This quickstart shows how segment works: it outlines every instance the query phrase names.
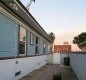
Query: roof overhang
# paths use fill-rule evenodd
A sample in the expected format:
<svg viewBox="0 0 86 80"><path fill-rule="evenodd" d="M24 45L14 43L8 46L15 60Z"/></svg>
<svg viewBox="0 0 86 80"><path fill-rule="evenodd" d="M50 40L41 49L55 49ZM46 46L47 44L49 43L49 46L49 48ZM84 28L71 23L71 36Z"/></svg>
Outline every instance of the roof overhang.
<svg viewBox="0 0 86 80"><path fill-rule="evenodd" d="M19 17L25 22L28 23L29 27L30 25L30 28L34 29L37 33L44 37L44 38L50 42L52 42L52 41L48 35L45 31L39 24L35 19L25 7L20 1L21 0L1 0L2 3L9 9ZM17 7L18 10L13 9L10 5L10 3L15 3Z"/></svg>

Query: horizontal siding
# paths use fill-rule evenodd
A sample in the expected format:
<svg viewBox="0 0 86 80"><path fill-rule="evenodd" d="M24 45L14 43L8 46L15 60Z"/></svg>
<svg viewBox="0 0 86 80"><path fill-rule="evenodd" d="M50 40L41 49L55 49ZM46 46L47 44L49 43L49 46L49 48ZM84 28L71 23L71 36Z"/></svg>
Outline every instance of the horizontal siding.
<svg viewBox="0 0 86 80"><path fill-rule="evenodd" d="M46 54L48 54L48 42L46 42L46 47L45 45L46 50Z"/></svg>
<svg viewBox="0 0 86 80"><path fill-rule="evenodd" d="M27 35L27 39L28 37L27 42L27 55L35 55L35 34L34 37L34 44L32 45L30 45L30 32L28 30Z"/></svg>
<svg viewBox="0 0 86 80"><path fill-rule="evenodd" d="M17 47L18 41L18 25L13 21L4 15L5 14L0 13L0 57L8 57L17 55L17 53L18 45Z"/></svg>
<svg viewBox="0 0 86 80"><path fill-rule="evenodd" d="M40 38L39 47L40 51L39 49L41 55L42 53L43 55L43 40L44 39Z"/></svg>

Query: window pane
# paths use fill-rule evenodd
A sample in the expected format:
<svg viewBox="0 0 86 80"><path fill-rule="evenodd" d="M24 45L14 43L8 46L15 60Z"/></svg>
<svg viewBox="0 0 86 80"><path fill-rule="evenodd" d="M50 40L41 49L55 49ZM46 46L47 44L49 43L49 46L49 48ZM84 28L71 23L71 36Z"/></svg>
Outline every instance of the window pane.
<svg viewBox="0 0 86 80"><path fill-rule="evenodd" d="M44 40L43 47L43 52L45 55L45 47L46 45Z"/></svg>
<svg viewBox="0 0 86 80"><path fill-rule="evenodd" d="M25 49L26 37L26 30L22 27L20 27L20 54L25 54Z"/></svg>
<svg viewBox="0 0 86 80"><path fill-rule="evenodd" d="M39 45L38 41L38 37L36 37L36 42L35 46L36 44L35 51L36 56L39 52L39 47L38 43Z"/></svg>
<svg viewBox="0 0 86 80"><path fill-rule="evenodd" d="M26 30L22 27L20 27L20 41L25 41L26 35Z"/></svg>
<svg viewBox="0 0 86 80"><path fill-rule="evenodd" d="M33 35L30 31L30 44L34 44L34 33Z"/></svg>

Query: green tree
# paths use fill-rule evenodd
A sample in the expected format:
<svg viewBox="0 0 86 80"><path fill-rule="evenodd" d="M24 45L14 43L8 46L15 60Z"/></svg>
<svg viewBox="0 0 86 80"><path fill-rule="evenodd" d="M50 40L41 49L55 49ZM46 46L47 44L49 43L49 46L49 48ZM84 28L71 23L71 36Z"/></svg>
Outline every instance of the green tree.
<svg viewBox="0 0 86 80"><path fill-rule="evenodd" d="M50 31L49 36L52 41L52 43L50 45L50 52L52 53L53 44L55 39L55 35L52 31L51 33Z"/></svg>
<svg viewBox="0 0 86 80"><path fill-rule="evenodd" d="M52 31L51 33L50 31L49 36L52 41L52 43L54 43L55 37L55 35Z"/></svg>
<svg viewBox="0 0 86 80"><path fill-rule="evenodd" d="M73 43L78 45L83 42L86 41L86 32L84 32L80 34L79 35L74 37Z"/></svg>

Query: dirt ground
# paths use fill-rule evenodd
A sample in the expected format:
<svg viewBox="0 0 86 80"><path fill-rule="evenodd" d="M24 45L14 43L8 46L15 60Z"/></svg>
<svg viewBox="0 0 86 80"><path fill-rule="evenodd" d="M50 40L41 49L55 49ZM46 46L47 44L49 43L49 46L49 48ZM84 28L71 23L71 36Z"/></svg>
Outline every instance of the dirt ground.
<svg viewBox="0 0 86 80"><path fill-rule="evenodd" d="M45 65L39 69L38 69L34 71L22 78L19 80L52 80L53 74L60 73L61 73L62 77L62 80L78 80L76 76L71 68L72 67L60 65L53 64L55 65L46 64L48 65Z"/></svg>

